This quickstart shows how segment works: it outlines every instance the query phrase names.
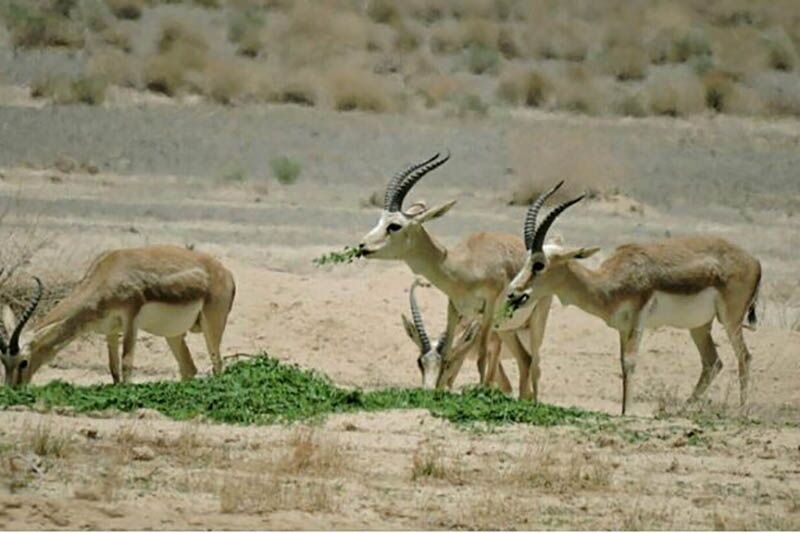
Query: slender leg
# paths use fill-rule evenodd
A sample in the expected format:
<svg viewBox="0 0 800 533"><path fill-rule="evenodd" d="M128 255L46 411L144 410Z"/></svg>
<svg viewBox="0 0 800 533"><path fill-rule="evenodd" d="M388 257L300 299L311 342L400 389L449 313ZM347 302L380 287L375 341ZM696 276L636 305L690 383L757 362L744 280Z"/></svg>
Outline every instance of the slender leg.
<svg viewBox="0 0 800 533"><path fill-rule="evenodd" d="M519 395L520 399L531 399L533 395L531 388L530 370L532 357L520 342L515 331L505 331L498 334L502 341L510 350L516 359L519 369Z"/></svg>
<svg viewBox="0 0 800 533"><path fill-rule="evenodd" d="M183 381L191 380L196 375L197 370L192 359L191 354L185 342L185 335L180 335L182 336L166 338L169 347L179 365L179 372Z"/></svg>
<svg viewBox="0 0 800 533"><path fill-rule="evenodd" d="M453 339L456 327L460 319L460 315L450 300L448 307L446 331L447 335L447 342L443 349L443 358L440 372L437 381L436 387L440 389L451 387L460 369L468 350L461 351L457 353L452 352Z"/></svg>
<svg viewBox="0 0 800 533"><path fill-rule="evenodd" d="M631 398L631 384L642 337L642 329L637 320L634 322L635 326L628 332L620 332L621 358L621 365L623 385L622 411L622 415L626 415Z"/></svg>
<svg viewBox="0 0 800 533"><path fill-rule="evenodd" d="M711 333L712 322L703 326L690 330L691 336L696 346L700 353L702 366L701 374L689 400L694 401L700 398L704 394L711 383L723 366L722 362L719 357Z"/></svg>
<svg viewBox="0 0 800 533"><path fill-rule="evenodd" d="M506 394L510 394L513 390L509 379L503 367L500 357L502 348L502 344L499 336L490 333L488 343L490 343L489 350L489 360L495 359L497 362L495 367L496 369L496 374L491 382L497 386Z"/></svg>
<svg viewBox="0 0 800 533"><path fill-rule="evenodd" d="M540 349L542 344L552 302L552 296L548 296L540 299L533 310L529 324L530 355L531 359L530 366L531 398L535 404L538 400L538 385L541 373L540 368Z"/></svg>
<svg viewBox="0 0 800 533"><path fill-rule="evenodd" d="M127 320L124 328L122 352L122 383L129 383L133 367L135 346L138 332L135 322L134 318Z"/></svg>
<svg viewBox="0 0 800 533"><path fill-rule="evenodd" d="M118 334L110 334L106 336L106 340L108 352L109 367L112 378L114 384L118 384L121 378L120 371L119 340Z"/></svg>
<svg viewBox="0 0 800 533"><path fill-rule="evenodd" d="M744 341L741 324L739 323L733 324L728 322L725 327L728 337L732 345L738 361L738 368L740 387L740 405L746 405L748 389L750 364L752 357Z"/></svg>
<svg viewBox="0 0 800 533"><path fill-rule="evenodd" d="M209 304L205 306L201 314L201 325L210 359L212 362L212 371L214 375L218 375L222 373L223 365L220 348L222 337L226 324L228 311L227 307Z"/></svg>

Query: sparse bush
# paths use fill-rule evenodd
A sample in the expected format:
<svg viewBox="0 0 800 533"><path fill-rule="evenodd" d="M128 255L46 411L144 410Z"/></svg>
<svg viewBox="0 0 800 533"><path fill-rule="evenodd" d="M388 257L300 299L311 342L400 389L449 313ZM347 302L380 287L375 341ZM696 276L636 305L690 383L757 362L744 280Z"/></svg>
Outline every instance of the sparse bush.
<svg viewBox="0 0 800 533"><path fill-rule="evenodd" d="M119 28L110 26L101 32L100 37L104 43L119 49L127 53L132 52L133 47L130 34Z"/></svg>
<svg viewBox="0 0 800 533"><path fill-rule="evenodd" d="M630 46L617 46L607 51L605 58L605 67L606 71L620 81L641 80L646 76L648 65L648 58L646 54L640 47Z"/></svg>
<svg viewBox="0 0 800 533"><path fill-rule="evenodd" d="M796 68L798 61L798 55L795 49L795 46L791 39L781 27L778 31L774 31L765 36L766 45L768 50L770 67L776 70L783 71L790 71Z"/></svg>
<svg viewBox="0 0 800 533"><path fill-rule="evenodd" d="M721 71L713 71L708 73L703 77L702 81L705 88L705 101L708 108L718 112L724 112L728 111L732 96L735 90L734 81L731 76Z"/></svg>
<svg viewBox="0 0 800 533"><path fill-rule="evenodd" d="M706 56L711 55L711 48L710 43L706 34L702 29L694 28L679 36L674 40L672 45L671 60L679 63L688 61L692 58L698 56Z"/></svg>
<svg viewBox="0 0 800 533"><path fill-rule="evenodd" d="M638 92L633 94L626 94L618 98L613 106L614 112L620 115L639 118L647 115L647 108L641 93Z"/></svg>
<svg viewBox="0 0 800 533"><path fill-rule="evenodd" d="M511 60L520 57L522 54L521 46L517 37L513 30L508 27L504 27L499 30L497 41L497 46L498 50L506 59Z"/></svg>
<svg viewBox="0 0 800 533"><path fill-rule="evenodd" d="M143 78L145 85L149 90L171 96L176 95L180 89L187 85L189 71L200 71L207 67L208 45L203 36L188 27L183 23L174 19L169 19L162 24L160 36L157 45L159 53L148 58L145 62L143 73Z"/></svg>
<svg viewBox="0 0 800 533"><path fill-rule="evenodd" d="M467 50L467 63L469 71L474 74L479 75L486 73L495 73L500 59L499 54L495 49L479 44L471 44Z"/></svg>
<svg viewBox="0 0 800 533"><path fill-rule="evenodd" d="M437 54L451 54L460 51L463 47L463 30L460 25L449 20L447 23L437 26L431 31L429 40L431 51Z"/></svg>
<svg viewBox="0 0 800 533"><path fill-rule="evenodd" d="M147 59L144 65L142 77L146 88L151 91L163 94L167 96L175 96L184 83L185 69L174 57L167 55L155 55Z"/></svg>
<svg viewBox="0 0 800 533"><path fill-rule="evenodd" d="M34 81L31 88L31 96L35 98L50 98L55 104L76 104L81 103L89 105L98 105L103 103L108 85L107 80L101 76L89 75L80 75L76 77L57 74L51 74Z"/></svg>
<svg viewBox="0 0 800 533"><path fill-rule="evenodd" d="M429 108L437 106L443 102L452 98L462 90L463 84L460 80L452 76L438 74L421 78L417 83L420 92L425 100L425 105Z"/></svg>
<svg viewBox="0 0 800 533"><path fill-rule="evenodd" d="M653 114L677 117L682 117L698 113L706 107L706 92L701 82L693 73L681 70L673 70L668 72L664 71L658 73L649 79L644 89L649 105L650 110Z"/></svg>
<svg viewBox="0 0 800 533"><path fill-rule="evenodd" d="M451 483L458 483L462 482L464 474L463 467L457 457L448 458L446 454L444 446L440 443L432 443L428 441L423 441L417 447L412 458L411 479L415 481L430 479L447 481Z"/></svg>
<svg viewBox="0 0 800 533"><path fill-rule="evenodd" d="M484 117L488 114L489 107L479 95L471 93L462 95L456 99L457 114L460 118L479 117L477 118Z"/></svg>
<svg viewBox="0 0 800 533"><path fill-rule="evenodd" d="M588 44L586 40L586 34L587 28L576 22L570 25L562 24L556 24L546 29L536 26L531 28L532 42L531 47L540 59L556 59L575 62L583 61L588 53Z"/></svg>
<svg viewBox="0 0 800 533"><path fill-rule="evenodd" d="M81 48L84 44L84 39L82 31L75 23L62 13L52 8L47 10L29 2L21 3L13 2L8 4L0 11L10 31L12 44L16 48L60 47L71 48Z"/></svg>
<svg viewBox="0 0 800 533"><path fill-rule="evenodd" d="M491 49L496 53L499 36L499 29L495 23L485 19L473 17L464 21L461 26L461 48L476 46Z"/></svg>
<svg viewBox="0 0 800 533"><path fill-rule="evenodd" d="M402 16L397 7L397 3L391 0L371 0L368 5L367 14L374 22L381 24L392 24L402 17Z"/></svg>
<svg viewBox="0 0 800 533"><path fill-rule="evenodd" d="M517 67L511 67L502 74L498 88L498 94L500 98L513 105L521 104L530 107L539 107L543 105L553 96L554 88L552 81L541 71Z"/></svg>
<svg viewBox="0 0 800 533"><path fill-rule="evenodd" d="M299 474L307 474L311 473L326 475L342 471L345 467L344 450L338 442L320 437L312 427L299 427L293 433L289 440L288 454L279 461L277 467L282 473Z"/></svg>
<svg viewBox="0 0 800 533"><path fill-rule="evenodd" d="M417 49L420 45L422 38L418 31L408 24L404 22L395 26L396 32L394 40L394 48L403 52L409 52Z"/></svg>
<svg viewBox="0 0 800 533"><path fill-rule="evenodd" d="M768 114L780 116L800 116L800 88L799 77L793 73L774 71L761 73L750 78L748 82L763 103L764 109Z"/></svg>
<svg viewBox="0 0 800 533"><path fill-rule="evenodd" d="M329 84L334 108L338 111L344 111L359 110L379 113L389 111L391 107L391 103L388 93L388 89L385 83L381 78L374 74L352 68L341 68L331 71Z"/></svg>
<svg viewBox="0 0 800 533"><path fill-rule="evenodd" d="M50 426L49 422L41 422L33 429L27 428L23 436L25 443L25 447L40 457L48 457L63 458L67 456L71 450L72 440L68 435L62 432L56 432Z"/></svg>
<svg viewBox="0 0 800 533"><path fill-rule="evenodd" d="M237 45L237 54L247 57L257 57L261 52L264 46L262 32L265 22L263 15L260 11L253 8L236 11L231 17L228 28L228 39L233 43Z"/></svg>
<svg viewBox="0 0 800 533"><path fill-rule="evenodd" d="M245 91L246 79L246 69L235 63L223 61L216 61L209 64L203 72L204 76L204 94L216 102L221 104L230 105L242 97Z"/></svg>
<svg viewBox="0 0 800 533"><path fill-rule="evenodd" d="M296 182L301 172L301 167L300 163L285 156L281 156L271 160L270 165L274 176L281 184L288 185L292 184Z"/></svg>
<svg viewBox="0 0 800 533"><path fill-rule="evenodd" d="M136 20L140 18L145 5L145 0L105 0L107 5L113 14L119 19Z"/></svg>

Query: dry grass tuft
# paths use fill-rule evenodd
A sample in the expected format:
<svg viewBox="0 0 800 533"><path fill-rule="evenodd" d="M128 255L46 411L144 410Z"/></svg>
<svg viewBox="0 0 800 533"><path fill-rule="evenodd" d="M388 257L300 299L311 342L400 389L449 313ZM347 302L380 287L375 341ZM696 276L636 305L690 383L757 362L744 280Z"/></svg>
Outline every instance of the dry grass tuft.
<svg viewBox="0 0 800 533"><path fill-rule="evenodd" d="M426 107L430 108L435 107L451 99L458 94L462 92L463 86L463 82L457 78L446 74L435 74L428 76L419 78L417 82L417 87L425 101Z"/></svg>
<svg viewBox="0 0 800 533"><path fill-rule="evenodd" d="M446 481L453 484L461 484L464 479L464 468L459 457L454 456L448 457L443 443L437 443L426 440L419 444L412 457L411 480L416 481L429 479Z"/></svg>
<svg viewBox="0 0 800 533"><path fill-rule="evenodd" d="M530 445L516 464L513 464L507 474L510 482L517 484L527 489L534 488L565 494L580 491L594 491L607 489L611 485L612 479L612 466L604 459L587 451L575 451L567 457L559 456L548 444Z"/></svg>
<svg viewBox="0 0 800 533"><path fill-rule="evenodd" d="M247 87L247 80L248 72L246 66L232 61L217 61L210 61L203 72L202 90L204 94L214 101L221 104L230 105L235 103L244 97Z"/></svg>
<svg viewBox="0 0 800 533"><path fill-rule="evenodd" d="M645 51L640 46L630 45L625 46L616 46L607 51L604 60L604 67L606 72L613 76L619 81L623 81L640 80L646 78L649 63L649 59Z"/></svg>
<svg viewBox="0 0 800 533"><path fill-rule="evenodd" d="M386 112L392 110L392 103L389 89L386 82L377 75L354 68L342 67L332 70L329 74L328 78L333 106L337 111L344 111L359 110L378 113Z"/></svg>
<svg viewBox="0 0 800 533"><path fill-rule="evenodd" d="M252 58L259 56L263 50L265 44L262 32L265 24L265 19L263 13L259 10L251 6L233 12L229 21L228 32L228 39L233 43L237 45L236 52L239 55Z"/></svg>
<svg viewBox="0 0 800 533"><path fill-rule="evenodd" d="M304 426L296 429L289 440L289 450L286 456L279 460L277 464L277 471L286 474L323 474L328 475L342 471L346 466L346 456L343 448L337 441L322 437L313 428Z"/></svg>
<svg viewBox="0 0 800 533"><path fill-rule="evenodd" d="M23 448L32 452L40 457L65 458L70 454L74 443L71 436L62 431L54 431L49 421L45 422L41 422L34 428L26 427L22 433Z"/></svg>
<svg viewBox="0 0 800 533"><path fill-rule="evenodd" d="M311 481L284 479L272 476L271 474L239 475L230 474L223 477L218 492L220 511L224 513L246 512L251 513L266 513L282 510L296 510L306 512L331 512L336 510L338 506L333 487L323 481Z"/></svg>
<svg viewBox="0 0 800 533"><path fill-rule="evenodd" d="M108 83L106 79L100 76L88 75L69 76L62 74L48 74L33 81L31 88L31 96L35 98L48 98L57 104L76 104L99 105L105 100Z"/></svg>
<svg viewBox="0 0 800 533"><path fill-rule="evenodd" d="M48 4L39 4L32 2L10 2L0 8L0 13L11 33L11 41L14 48L27 48L58 47L78 49L83 47L85 43L82 28L74 21L70 19L64 9L59 9L58 3Z"/></svg>
<svg viewBox="0 0 800 533"><path fill-rule="evenodd" d="M110 48L106 48L98 51L92 55L87 66L87 77L106 80L110 84L118 86L135 88L140 86L140 63L134 58L116 49Z"/></svg>

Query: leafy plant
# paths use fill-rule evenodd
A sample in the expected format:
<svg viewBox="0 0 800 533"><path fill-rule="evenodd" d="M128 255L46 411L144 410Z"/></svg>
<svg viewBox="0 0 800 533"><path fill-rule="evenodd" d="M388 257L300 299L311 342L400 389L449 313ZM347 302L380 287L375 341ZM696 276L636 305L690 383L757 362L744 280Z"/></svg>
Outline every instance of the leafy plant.
<svg viewBox="0 0 800 533"><path fill-rule="evenodd" d="M301 164L285 156L281 156L271 160L270 164L274 175L279 182L285 185L295 183L301 171Z"/></svg>
<svg viewBox="0 0 800 533"><path fill-rule="evenodd" d="M601 420L604 415L573 408L566 408L515 400L494 389L468 388L461 394L437 390L395 388L371 391L337 387L325 375L280 362L263 354L229 366L222 375L182 382L172 381L152 382L139 384L79 386L57 381L45 385L15 389L8 387L0 388L0 407L40 404L50 407L69 406L79 412L112 410L129 411L144 408L155 409L172 418L182 420L201 417L220 422L236 424L268 424L297 421L335 413L397 409L427 409L434 415L462 425L481 423L495 424L520 423L549 426L585 420Z"/></svg>
<svg viewBox="0 0 800 533"><path fill-rule="evenodd" d="M316 258L312 262L317 266L322 266L326 264L352 263L354 260L363 256L363 251L355 247L345 246L342 252L338 252L334 251Z"/></svg>

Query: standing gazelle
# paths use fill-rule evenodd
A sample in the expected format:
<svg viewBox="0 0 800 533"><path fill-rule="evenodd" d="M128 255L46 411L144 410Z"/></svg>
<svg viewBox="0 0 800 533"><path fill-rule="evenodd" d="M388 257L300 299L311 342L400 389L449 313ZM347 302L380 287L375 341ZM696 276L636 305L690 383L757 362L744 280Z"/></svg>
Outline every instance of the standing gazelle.
<svg viewBox="0 0 800 533"><path fill-rule="evenodd" d="M498 364L486 367L493 314L499 300L502 304L503 291L525 260L525 247L519 238L511 235L488 233L473 234L455 248L448 250L426 231L424 223L442 216L454 205L455 200L430 209L420 201L403 210L404 199L413 186L426 174L448 161L449 154L441 159L438 154L425 161L409 167L395 175L388 183L384 201L384 209L376 226L365 235L359 247L360 254L365 258L404 260L413 272L424 277L447 295L449 300L444 344L435 363L423 370L437 373L436 387L451 387L468 351L457 354L450 352L456 326L462 319L468 322L480 318L481 326L476 340L479 352L478 367L483 385L498 381L504 390L510 390L510 384L496 356L490 358ZM503 343L508 346L518 362L520 373L520 397L536 400L539 374L539 351L550 307L550 299L545 297L519 327L497 332ZM517 331L529 329L531 354L524 347L517 336ZM501 349L496 342L496 353ZM426 383L433 381L424 377Z"/></svg>
<svg viewBox="0 0 800 533"><path fill-rule="evenodd" d="M178 364L182 380L192 379L197 371L184 338L188 331L203 332L215 375L222 371L220 344L235 294L234 277L220 262L208 255L176 246L163 245L106 251L95 259L84 276L72 292L45 315L24 343L20 345L20 334L36 308L42 293L42 285L37 278L38 291L17 322L7 306L3 312L7 331L12 331L8 344L0 337L0 357L5 368L5 383L12 386L28 383L35 372L75 338L85 332L94 332L106 336L110 370L114 383L129 382L133 366L134 349L139 329L165 338ZM122 333L122 354L120 375L119 337Z"/></svg>
<svg viewBox="0 0 800 533"><path fill-rule="evenodd" d="M581 200L583 196L563 203L554 208L537 228L535 223L538 212L546 196L542 195L530 208L526 220L526 227L535 228L533 244L524 266L507 289L507 304L513 313L535 304L538 299L557 295L564 305L573 304L602 319L619 333L623 387L622 396L622 415L628 410L631 398L630 386L644 329L670 326L689 330L701 356L702 370L691 397L695 399L703 394L722 367L710 332L715 316L723 326L738 358L741 404L746 403L750 356L742 335L742 324L746 318L751 326L756 324L755 306L761 275L760 262L738 247L722 239L710 236L672 238L648 244L628 244L621 246L594 271L576 261L597 253L598 248L583 248L545 255L541 247L551 225L564 210Z"/></svg>

